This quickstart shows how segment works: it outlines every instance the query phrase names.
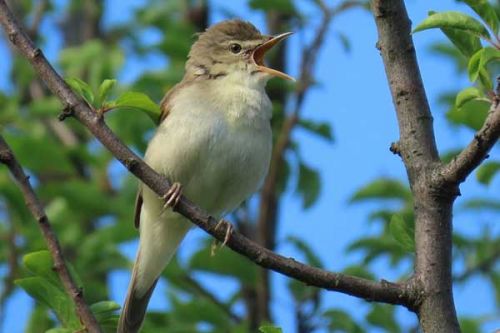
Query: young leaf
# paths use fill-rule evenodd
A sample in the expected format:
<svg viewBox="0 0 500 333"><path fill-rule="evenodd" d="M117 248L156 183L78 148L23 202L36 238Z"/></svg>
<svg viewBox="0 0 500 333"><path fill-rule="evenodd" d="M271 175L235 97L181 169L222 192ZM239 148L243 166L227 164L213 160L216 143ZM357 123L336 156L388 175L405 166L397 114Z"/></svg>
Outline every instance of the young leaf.
<svg viewBox="0 0 500 333"><path fill-rule="evenodd" d="M411 224L403 219L401 215L395 214L392 218L389 226L390 232L393 237L405 250L409 252L413 252L415 248L414 237L414 229Z"/></svg>
<svg viewBox="0 0 500 333"><path fill-rule="evenodd" d="M413 33L429 29L436 28L445 28L461 30L468 33L481 36L486 38L490 38L488 30L478 21L472 17L467 15L460 12L452 11L446 11L448 12L432 13L413 30Z"/></svg>
<svg viewBox="0 0 500 333"><path fill-rule="evenodd" d="M470 87L463 90L458 93L456 98L455 105L458 109L468 102L482 97L482 94L480 90L474 87Z"/></svg>
<svg viewBox="0 0 500 333"><path fill-rule="evenodd" d="M500 169L500 162L494 161L489 162L485 163L478 168L476 175L478 181L483 184L488 185L496 174Z"/></svg>
<svg viewBox="0 0 500 333"><path fill-rule="evenodd" d="M90 87L87 83L77 78L68 78L67 80L66 78L66 83L90 105L94 105L94 95L91 88Z"/></svg>
<svg viewBox="0 0 500 333"><path fill-rule="evenodd" d="M281 333L283 332L281 328L275 326L265 325L266 326L261 326L259 327L259 331L262 333Z"/></svg>
<svg viewBox="0 0 500 333"><path fill-rule="evenodd" d="M116 85L117 81L118 80L112 79L107 79L103 81L99 87L98 92L98 96L96 102L96 106L101 108L103 101L104 103L108 95L112 88Z"/></svg>
<svg viewBox="0 0 500 333"><path fill-rule="evenodd" d="M127 108L134 109L145 112L156 124L159 120L161 111L159 106L155 103L146 95L142 93L136 92L127 92L123 94L117 99L109 105L115 108Z"/></svg>
<svg viewBox="0 0 500 333"><path fill-rule="evenodd" d="M376 180L362 188L355 193L350 200L351 203L356 202L367 200L388 199L394 199L409 200L411 197L411 193L408 188L408 187L398 180L387 178L381 178Z"/></svg>
<svg viewBox="0 0 500 333"><path fill-rule="evenodd" d="M486 67L488 63L494 60L500 60L500 50L490 47L484 47L482 54L481 52L481 57L479 67L486 70L485 66Z"/></svg>
<svg viewBox="0 0 500 333"><path fill-rule="evenodd" d="M296 249L304 255L306 262L310 265L321 268L323 265L320 258L319 258L309 244L301 239L297 237L292 236L288 236L286 240L288 242L295 246Z"/></svg>
<svg viewBox="0 0 500 333"><path fill-rule="evenodd" d="M478 78L481 67L480 66L482 55L484 51L484 49L480 49L480 50L473 54L469 60L468 67L468 71L469 79L471 82L475 82Z"/></svg>
<svg viewBox="0 0 500 333"><path fill-rule="evenodd" d="M495 34L499 33L498 25L499 19L493 7L487 0L462 0L477 13L491 29Z"/></svg>

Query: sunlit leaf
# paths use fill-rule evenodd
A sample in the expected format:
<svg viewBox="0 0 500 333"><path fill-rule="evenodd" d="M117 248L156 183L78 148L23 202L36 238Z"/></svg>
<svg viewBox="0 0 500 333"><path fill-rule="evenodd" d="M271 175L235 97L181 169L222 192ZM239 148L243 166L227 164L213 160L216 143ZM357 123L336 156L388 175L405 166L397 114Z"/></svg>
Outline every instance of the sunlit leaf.
<svg viewBox="0 0 500 333"><path fill-rule="evenodd" d="M72 88L74 92L81 96L89 105L93 105L94 103L94 95L91 88L90 87L87 83L82 80L78 78L66 78L66 83Z"/></svg>
<svg viewBox="0 0 500 333"><path fill-rule="evenodd" d="M487 24L495 34L499 34L498 27L499 23L499 19L495 10L493 6L486 0L463 0L466 4L470 6ZM463 330L466 331L468 330Z"/></svg>
<svg viewBox="0 0 500 333"><path fill-rule="evenodd" d="M155 103L146 95L142 93L138 92L130 92L123 93L116 101L110 103L109 106L113 108L126 108L133 109L141 111L145 113L156 123L159 121L161 111L159 106Z"/></svg>
<svg viewBox="0 0 500 333"><path fill-rule="evenodd" d="M477 35L488 38L490 37L488 30L484 27L482 23L470 16L456 11L448 11L444 12L432 13L413 30L414 33L425 30L435 28L445 28L461 30L465 32Z"/></svg>
<svg viewBox="0 0 500 333"><path fill-rule="evenodd" d="M478 89L474 87L470 87L463 90L458 93L456 98L455 105L457 108L461 108L463 105L472 100L481 98L483 96L482 92Z"/></svg>
<svg viewBox="0 0 500 333"><path fill-rule="evenodd" d="M343 310L339 309L332 309L324 312L322 316L326 318L329 321L328 326L330 332L358 333L364 333L365 331L362 327L357 324L350 314Z"/></svg>
<svg viewBox="0 0 500 333"><path fill-rule="evenodd" d="M109 94L112 88L116 85L117 81L118 80L112 79L107 79L103 81L99 87L98 91L98 95L96 101L96 105L97 107L101 107L102 103L105 101Z"/></svg>

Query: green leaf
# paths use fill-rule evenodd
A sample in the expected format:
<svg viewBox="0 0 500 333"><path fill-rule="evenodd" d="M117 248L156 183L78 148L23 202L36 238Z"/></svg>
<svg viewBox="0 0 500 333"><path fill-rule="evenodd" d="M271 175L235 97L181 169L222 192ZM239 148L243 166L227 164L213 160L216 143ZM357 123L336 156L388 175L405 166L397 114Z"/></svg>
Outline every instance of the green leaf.
<svg viewBox="0 0 500 333"><path fill-rule="evenodd" d="M493 6L486 0L462 0L478 14L491 29L495 34L499 33L498 25L499 19L497 15Z"/></svg>
<svg viewBox="0 0 500 333"><path fill-rule="evenodd" d="M98 322L101 323L115 317L117 315L116 311L120 309L120 305L113 301L103 301L92 304L90 307Z"/></svg>
<svg viewBox="0 0 500 333"><path fill-rule="evenodd" d="M103 301L92 304L90 307L91 311L95 314L101 314L107 312L111 312L121 309L120 305L113 301Z"/></svg>
<svg viewBox="0 0 500 333"><path fill-rule="evenodd" d="M356 202L375 199L396 199L407 200L411 199L411 193L406 185L404 185L401 181L387 178L383 179L378 179L367 185L355 193L350 200L351 203Z"/></svg>
<svg viewBox="0 0 500 333"><path fill-rule="evenodd" d="M30 277L28 278L19 279L15 281L16 285L24 289L27 293L38 301L44 304L53 310L59 320L65 328L76 330L80 329L81 325L78 317L76 316L74 304L67 294L42 277Z"/></svg>
<svg viewBox="0 0 500 333"><path fill-rule="evenodd" d="M66 81L67 84L90 105L94 105L94 95L91 88L90 87L87 83L82 80L78 78L67 78Z"/></svg>
<svg viewBox="0 0 500 333"><path fill-rule="evenodd" d="M469 80L474 83L477 79L479 75L480 67L481 60L484 49L481 49L475 53L469 60L468 66L468 70Z"/></svg>
<svg viewBox="0 0 500 333"><path fill-rule="evenodd" d="M96 107L101 107L103 103L104 103L112 88L116 85L117 81L118 80L112 79L107 79L103 81L99 87L98 92L98 96L96 102Z"/></svg>
<svg viewBox="0 0 500 333"><path fill-rule="evenodd" d="M343 270L344 275L345 274L350 275L367 279L371 280L375 280L377 278L369 271L368 271L367 267L359 265L352 265L347 267Z"/></svg>
<svg viewBox="0 0 500 333"><path fill-rule="evenodd" d="M474 87L469 87L459 92L457 95L455 103L456 108L460 109L463 105L472 100L478 99L482 97L484 97L483 96L482 92L478 89Z"/></svg>
<svg viewBox="0 0 500 333"><path fill-rule="evenodd" d="M109 107L116 108L128 108L138 110L144 112L156 123L159 121L161 112L160 107L155 103L146 95L142 93L136 92L126 92L119 97L116 101L110 103Z"/></svg>
<svg viewBox="0 0 500 333"><path fill-rule="evenodd" d="M394 214L390 222L389 227L390 232L392 236L406 251L410 252L414 252L415 248L414 235L414 226L411 222L406 222L400 214Z"/></svg>
<svg viewBox="0 0 500 333"><path fill-rule="evenodd" d="M402 332L394 317L394 307L388 305L384 305L374 304L371 310L366 317L367 321L372 325L376 327L383 328L384 332L393 333L397 333Z"/></svg>
<svg viewBox="0 0 500 333"><path fill-rule="evenodd" d="M500 211L500 201L488 198L484 198L484 199L479 198L477 199L472 199L467 201L462 205L464 209L477 211L479 210L483 211L484 210L489 210L495 212L496 212Z"/></svg>
<svg viewBox="0 0 500 333"><path fill-rule="evenodd" d="M319 123L309 120L301 119L298 123L301 127L311 132L312 133L317 135L331 142L333 141L333 137L332 133L331 126L330 124L325 122L321 123Z"/></svg>
<svg viewBox="0 0 500 333"><path fill-rule="evenodd" d="M487 64L494 60L498 61L499 59L500 61L500 50L490 47L485 47L482 52L481 55L480 63L479 67L486 70L486 68Z"/></svg>
<svg viewBox="0 0 500 333"><path fill-rule="evenodd" d="M482 47L480 40L478 36L466 33L462 31L448 28L441 28L442 31L461 53L466 56L467 60L469 58Z"/></svg>
<svg viewBox="0 0 500 333"><path fill-rule="evenodd" d="M478 169L476 175L478 181L483 184L487 185L491 182L493 178L500 169L500 162L493 161L491 162L487 162L481 165Z"/></svg>
<svg viewBox="0 0 500 333"><path fill-rule="evenodd" d="M303 202L303 208L308 208L312 206L316 201L319 196L321 188L320 177L318 171L311 168L302 163L299 163L299 175L298 180L297 191L301 194Z"/></svg>
<svg viewBox="0 0 500 333"><path fill-rule="evenodd" d="M48 280L55 286L59 288L64 291L61 284L60 280L54 269L54 264L49 252L45 250L26 254L23 258L23 263L28 270L33 274Z"/></svg>
<svg viewBox="0 0 500 333"><path fill-rule="evenodd" d="M281 328L274 326L264 325L259 327L259 331L262 333L281 333L283 332Z"/></svg>
<svg viewBox="0 0 500 333"><path fill-rule="evenodd" d="M413 33L434 28L440 28L461 30L465 32L484 37L490 38L489 32L482 23L470 16L456 11L446 11L448 12L432 13L413 30Z"/></svg>
<svg viewBox="0 0 500 333"><path fill-rule="evenodd" d="M459 109L453 106L446 114L447 118L453 123L459 125L464 125L474 130L479 130L482 126L488 113L489 108L491 103L480 99L472 100L465 104Z"/></svg>

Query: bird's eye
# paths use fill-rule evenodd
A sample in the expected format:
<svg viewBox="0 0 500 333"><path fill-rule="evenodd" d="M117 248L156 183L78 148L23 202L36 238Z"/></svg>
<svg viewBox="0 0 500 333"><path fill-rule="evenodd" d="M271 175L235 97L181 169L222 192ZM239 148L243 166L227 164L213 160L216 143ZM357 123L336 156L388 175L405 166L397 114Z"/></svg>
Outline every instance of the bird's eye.
<svg viewBox="0 0 500 333"><path fill-rule="evenodd" d="M238 54L241 50L242 48L240 44L234 43L230 45L230 51L235 54Z"/></svg>

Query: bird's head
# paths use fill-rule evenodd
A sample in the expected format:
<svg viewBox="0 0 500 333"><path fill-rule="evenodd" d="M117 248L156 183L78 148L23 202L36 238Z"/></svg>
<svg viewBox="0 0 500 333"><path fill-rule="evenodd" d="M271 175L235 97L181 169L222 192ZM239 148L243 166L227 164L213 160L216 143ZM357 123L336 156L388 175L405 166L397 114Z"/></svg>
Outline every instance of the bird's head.
<svg viewBox="0 0 500 333"><path fill-rule="evenodd" d="M266 53L281 41L292 33L285 33L274 36L270 36L262 35L251 23L239 20L227 20L214 25L198 35L198 40L192 45L186 67L186 71L189 76L197 76L209 78L217 78L226 76L233 73L237 73L244 75L255 76L257 80L266 79L274 76L289 80L295 80L290 76L280 71L264 66L264 57Z"/></svg>

